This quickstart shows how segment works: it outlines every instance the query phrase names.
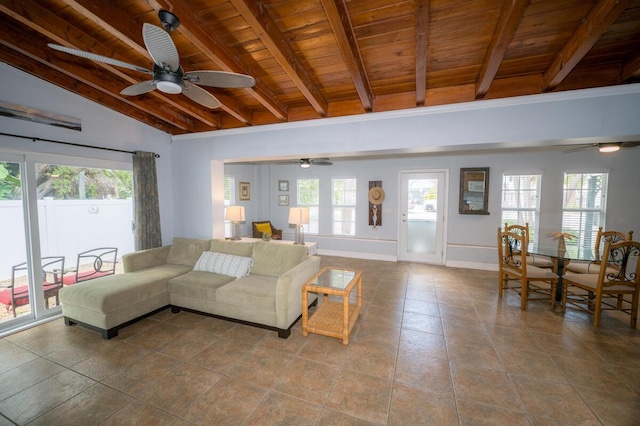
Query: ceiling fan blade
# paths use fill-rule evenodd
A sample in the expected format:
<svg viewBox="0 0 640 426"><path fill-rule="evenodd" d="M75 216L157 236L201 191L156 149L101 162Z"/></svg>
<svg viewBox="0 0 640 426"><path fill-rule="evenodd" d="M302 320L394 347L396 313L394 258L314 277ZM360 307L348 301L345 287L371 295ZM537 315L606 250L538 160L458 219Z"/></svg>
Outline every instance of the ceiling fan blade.
<svg viewBox="0 0 640 426"><path fill-rule="evenodd" d="M221 88L245 88L255 86L255 81L253 77L247 75L230 72L206 70L202 70L200 71L193 71L186 74L185 78L192 83L202 85Z"/></svg>
<svg viewBox="0 0 640 426"><path fill-rule="evenodd" d="M152 79L147 81L141 82L127 87L120 92L121 95L134 96L146 93L151 91L155 89L156 87Z"/></svg>
<svg viewBox="0 0 640 426"><path fill-rule="evenodd" d="M597 144L588 144L590 145L585 145L577 146L577 147L566 150L563 150L562 153L570 153L585 150L592 148L597 146Z"/></svg>
<svg viewBox="0 0 640 426"><path fill-rule="evenodd" d="M48 46L53 49L66 53L99 62L101 62L120 67L149 74L152 74L152 71L142 67L100 55L95 54L88 52L51 43L49 43Z"/></svg>
<svg viewBox="0 0 640 426"><path fill-rule="evenodd" d="M185 81L185 88L182 93L190 99L206 107L213 109L220 107L221 103L211 94L205 90L195 85Z"/></svg>
<svg viewBox="0 0 640 426"><path fill-rule="evenodd" d="M143 28L143 37L145 45L155 64L164 69L168 69L175 72L179 69L179 57L177 49L169 34L161 28L148 23L144 23Z"/></svg>
<svg viewBox="0 0 640 426"><path fill-rule="evenodd" d="M330 166L334 163L328 160L322 159L320 160L311 160L311 162L313 165L324 166Z"/></svg>
<svg viewBox="0 0 640 426"><path fill-rule="evenodd" d="M622 148L633 148L639 146L640 146L640 141L629 141L625 142L622 142L621 145Z"/></svg>

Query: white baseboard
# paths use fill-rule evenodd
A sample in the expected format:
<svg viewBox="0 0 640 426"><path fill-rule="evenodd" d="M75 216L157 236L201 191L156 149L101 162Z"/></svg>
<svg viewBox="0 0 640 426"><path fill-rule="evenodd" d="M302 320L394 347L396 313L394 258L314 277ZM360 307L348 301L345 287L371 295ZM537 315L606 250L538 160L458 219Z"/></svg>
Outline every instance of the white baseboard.
<svg viewBox="0 0 640 426"><path fill-rule="evenodd" d="M371 260L379 260L384 261L397 262L397 257L398 256L367 253L360 253L348 251L342 251L328 250L318 249L318 255L354 258L360 259Z"/></svg>
<svg viewBox="0 0 640 426"><path fill-rule="evenodd" d="M489 264L477 262L457 261L447 261L445 266L449 267L458 268L471 269L491 271L498 271L498 264Z"/></svg>

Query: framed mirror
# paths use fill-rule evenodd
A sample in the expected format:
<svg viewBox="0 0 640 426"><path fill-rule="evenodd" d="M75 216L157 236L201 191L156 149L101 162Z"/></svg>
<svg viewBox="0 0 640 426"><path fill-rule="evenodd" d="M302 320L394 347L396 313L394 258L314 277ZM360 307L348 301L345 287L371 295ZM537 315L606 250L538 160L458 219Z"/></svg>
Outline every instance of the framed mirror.
<svg viewBox="0 0 640 426"><path fill-rule="evenodd" d="M460 183L459 212L461 214L489 215L488 206L489 167L484 168L460 168Z"/></svg>

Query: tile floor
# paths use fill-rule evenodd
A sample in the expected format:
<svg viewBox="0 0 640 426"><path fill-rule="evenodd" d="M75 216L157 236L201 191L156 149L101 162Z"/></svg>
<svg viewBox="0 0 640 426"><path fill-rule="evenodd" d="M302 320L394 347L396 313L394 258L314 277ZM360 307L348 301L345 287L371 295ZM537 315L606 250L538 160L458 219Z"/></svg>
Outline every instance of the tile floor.
<svg viewBox="0 0 640 426"><path fill-rule="evenodd" d="M61 319L0 339L0 425L22 424L37 425L272 425L420 425L500 425L562 425L577 424L638 425L640 421L640 331L628 328L628 316L605 315L603 327L592 329L590 316L576 312L554 313L543 302L531 302L527 312L521 312L516 294L497 300L497 273L413 264L324 257L323 264L364 270L364 309L348 347L336 339L313 335L303 338L299 322L287 340L277 338L277 333L189 313L172 314L167 310L122 330L117 338L106 342L98 334L79 327L65 327Z"/></svg>

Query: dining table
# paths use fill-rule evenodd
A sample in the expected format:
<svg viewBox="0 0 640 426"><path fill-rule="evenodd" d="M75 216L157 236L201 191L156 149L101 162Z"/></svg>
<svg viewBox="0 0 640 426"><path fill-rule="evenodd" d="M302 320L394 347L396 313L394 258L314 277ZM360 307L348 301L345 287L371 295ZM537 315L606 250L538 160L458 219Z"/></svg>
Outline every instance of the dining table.
<svg viewBox="0 0 640 426"><path fill-rule="evenodd" d="M586 253L574 254L570 251L561 248L556 244L539 244L538 246L528 251L528 253L537 256L547 257L553 262L553 272L557 274L559 278L557 284L556 301L560 301L562 296L563 282L563 278L565 267L572 261L591 261L595 259L592 253Z"/></svg>

